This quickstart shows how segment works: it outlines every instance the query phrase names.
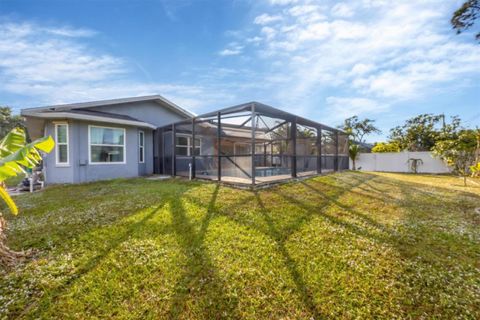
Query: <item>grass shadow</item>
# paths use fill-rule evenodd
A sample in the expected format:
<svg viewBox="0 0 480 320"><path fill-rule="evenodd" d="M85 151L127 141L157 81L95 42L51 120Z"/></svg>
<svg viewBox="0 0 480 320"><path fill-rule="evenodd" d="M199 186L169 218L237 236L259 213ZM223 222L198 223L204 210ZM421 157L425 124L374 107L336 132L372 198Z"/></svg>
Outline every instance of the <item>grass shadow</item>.
<svg viewBox="0 0 480 320"><path fill-rule="evenodd" d="M169 200L172 217L172 225L183 253L186 257L185 270L175 285L174 290L174 294L170 306L168 314L168 319L179 319L187 312L187 318L198 317L197 311L193 310L187 310L187 300L189 296L195 297L195 303L203 304L200 309L203 314L202 317L207 318L231 317L235 315L237 303L236 301L226 296L223 291L224 285L221 280L217 277L215 268L204 246L204 241L210 222L214 215L214 210L220 186L217 183L207 207L206 212L197 231L187 215L181 198L173 198Z"/></svg>
<svg viewBox="0 0 480 320"><path fill-rule="evenodd" d="M66 278L66 280L60 285L54 288L54 292L44 298L29 305L24 309L21 315L27 315L34 307L38 307L37 310L43 309L42 306L48 305L50 302L55 300L70 289L77 281L90 272L103 261L106 257L123 243L128 240L131 236L158 212L165 204L161 204L150 210L141 220L140 220L128 226L126 230L121 234L108 240L108 245L97 254L91 258L77 269L75 273L71 276Z"/></svg>
<svg viewBox="0 0 480 320"><path fill-rule="evenodd" d="M304 304L312 315L314 319L326 318L326 315L322 315L316 307L313 297L306 284L299 270L295 261L290 255L285 247L286 239L283 234L279 232L275 226L274 222L257 191L255 193L255 199L260 209L260 213L263 217L268 226L269 230L267 235L275 241L277 249L284 261L284 263L287 268L299 294Z"/></svg>

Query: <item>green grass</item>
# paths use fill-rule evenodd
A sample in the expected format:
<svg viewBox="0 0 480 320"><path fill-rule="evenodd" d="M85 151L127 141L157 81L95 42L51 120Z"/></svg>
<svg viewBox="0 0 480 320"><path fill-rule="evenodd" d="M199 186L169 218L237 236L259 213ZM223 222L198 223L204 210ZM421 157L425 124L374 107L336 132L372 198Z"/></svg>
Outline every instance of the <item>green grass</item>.
<svg viewBox="0 0 480 320"><path fill-rule="evenodd" d="M9 245L17 249L35 248L38 256L13 270L0 272L0 317L58 319L82 318L155 319L163 318L186 319L242 319L411 318L480 319L480 215L474 212L480 205L480 186L461 187L462 181L455 177L426 175L375 174L346 172L311 179L256 192L242 191L209 183L179 180L151 181L142 179L118 180L80 185L51 187L41 192L17 197L21 213L16 217L9 216Z"/></svg>
<svg viewBox="0 0 480 320"><path fill-rule="evenodd" d="M18 185L25 177L25 175L24 174L20 174L20 175L9 178L5 180L5 183L7 187L14 187L18 186Z"/></svg>

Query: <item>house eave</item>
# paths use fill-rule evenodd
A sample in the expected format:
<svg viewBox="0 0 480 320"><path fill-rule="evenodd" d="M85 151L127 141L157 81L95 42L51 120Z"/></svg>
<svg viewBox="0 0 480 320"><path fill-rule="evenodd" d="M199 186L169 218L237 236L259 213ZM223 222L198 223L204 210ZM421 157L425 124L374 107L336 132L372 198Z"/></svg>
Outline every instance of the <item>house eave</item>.
<svg viewBox="0 0 480 320"><path fill-rule="evenodd" d="M157 127L152 124L146 122L130 120L104 117L99 116L78 114L66 112L33 112L23 109L21 115L25 117L29 117L47 119L68 119L88 121L103 122L108 123L117 124L147 128L154 130Z"/></svg>
<svg viewBox="0 0 480 320"><path fill-rule="evenodd" d="M107 106L118 104L135 103L133 102L153 101L158 103L162 102L163 106L187 118L195 117L195 114L194 114L172 102L160 95L150 95L146 96L112 99L77 103L56 105L23 109L21 113L26 112L63 111L67 111L73 109L78 109Z"/></svg>

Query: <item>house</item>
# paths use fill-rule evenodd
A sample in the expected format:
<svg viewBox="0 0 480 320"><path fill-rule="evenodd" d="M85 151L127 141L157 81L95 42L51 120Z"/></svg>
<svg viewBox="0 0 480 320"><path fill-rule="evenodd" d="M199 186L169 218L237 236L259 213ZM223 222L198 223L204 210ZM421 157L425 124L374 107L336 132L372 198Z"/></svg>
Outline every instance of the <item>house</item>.
<svg viewBox="0 0 480 320"><path fill-rule="evenodd" d="M25 117L27 127L30 137L34 139L50 134L55 140L55 150L44 158L44 179L47 184L58 183L77 183L122 177L132 177L152 174L158 165L160 151L157 147L155 133L157 128L183 119L192 118L193 114L159 95L147 96L58 105L36 108L23 109L20 114Z"/></svg>
<svg viewBox="0 0 480 320"><path fill-rule="evenodd" d="M30 136L34 139L46 135L51 135L56 140L55 152L46 155L43 168L46 183L75 183L114 178L142 176L157 173L202 178L238 184L255 185L331 171L348 169L348 136L342 131L257 102L251 102L197 116L158 95L150 96L109 100L26 109L22 110Z"/></svg>

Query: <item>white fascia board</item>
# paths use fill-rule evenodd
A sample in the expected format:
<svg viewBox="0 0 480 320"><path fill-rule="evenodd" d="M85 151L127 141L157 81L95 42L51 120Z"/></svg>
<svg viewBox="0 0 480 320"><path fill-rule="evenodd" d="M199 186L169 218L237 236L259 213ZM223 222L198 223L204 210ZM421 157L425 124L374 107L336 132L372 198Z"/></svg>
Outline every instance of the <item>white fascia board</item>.
<svg viewBox="0 0 480 320"><path fill-rule="evenodd" d="M104 117L89 115L78 114L65 112L51 112L47 113L37 112L29 112L24 110L22 113L22 116L50 119L70 119L91 121L120 124L147 128L156 129L156 126L149 123L138 121L129 120Z"/></svg>
<svg viewBox="0 0 480 320"><path fill-rule="evenodd" d="M56 109L59 111L67 111L73 109L77 109L106 106L110 105L130 103L146 101L155 101L157 102L162 101L169 108L173 111L182 114L187 117L193 117L196 115L191 112L179 106L160 95L151 95L149 96L145 96L104 100L85 102L68 104L56 105L41 107L30 108L26 108L22 110L22 114L29 112L38 112L51 110Z"/></svg>

